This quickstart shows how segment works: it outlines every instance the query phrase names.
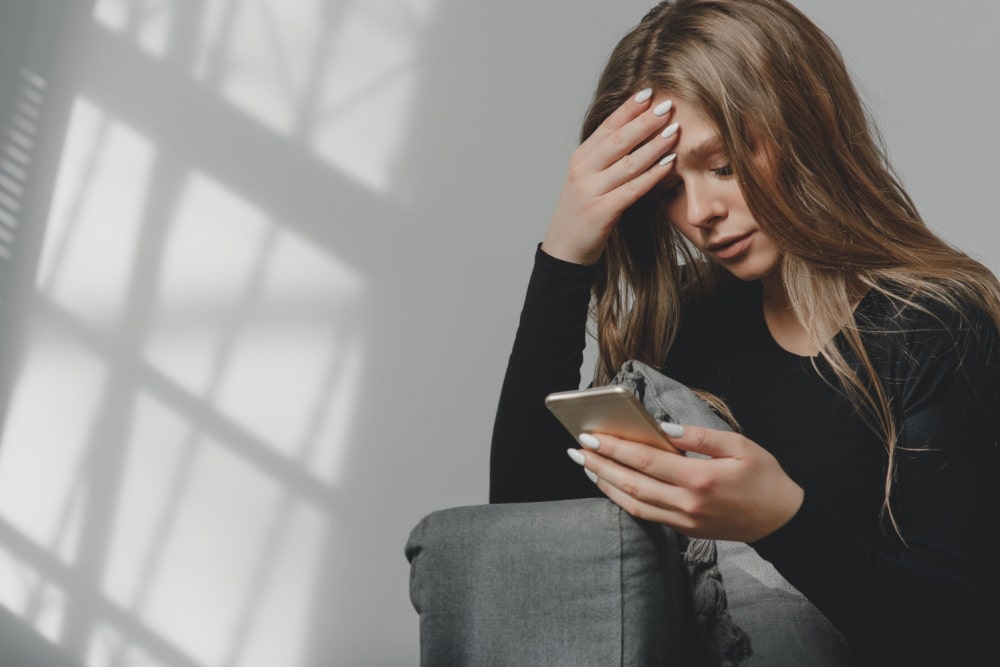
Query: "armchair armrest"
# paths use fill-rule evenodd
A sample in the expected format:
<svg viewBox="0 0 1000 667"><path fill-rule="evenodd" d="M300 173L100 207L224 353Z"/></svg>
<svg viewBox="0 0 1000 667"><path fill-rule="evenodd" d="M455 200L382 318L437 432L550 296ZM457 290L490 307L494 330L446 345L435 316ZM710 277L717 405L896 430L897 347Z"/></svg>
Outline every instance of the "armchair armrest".
<svg viewBox="0 0 1000 667"><path fill-rule="evenodd" d="M678 536L668 528L635 520L605 498L564 501L464 507L433 512L412 530L405 552L411 563L410 596L420 616L421 665L529 665L698 665L699 640L693 614L690 585L678 546Z"/></svg>

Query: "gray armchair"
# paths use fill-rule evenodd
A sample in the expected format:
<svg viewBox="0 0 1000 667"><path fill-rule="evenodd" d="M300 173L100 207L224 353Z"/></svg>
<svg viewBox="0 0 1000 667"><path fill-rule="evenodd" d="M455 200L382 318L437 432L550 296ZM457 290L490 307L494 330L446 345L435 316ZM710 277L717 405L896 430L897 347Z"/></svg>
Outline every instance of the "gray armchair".
<svg viewBox="0 0 1000 667"><path fill-rule="evenodd" d="M739 663L753 667L844 667L855 664L847 644L832 624L766 561L744 543L716 542L717 563L727 605L717 587L702 586L702 571L692 567L696 586L692 586L677 534L664 526L635 520L605 498L563 501L466 507L432 513L413 529L405 551L411 563L411 599L420 616L421 664L425 667L444 665L505 666L712 665L723 665L722 654L736 656L733 625L714 621L726 613L749 638L753 655ZM655 419L718 428L729 427L689 388L636 361L628 361L613 381L632 389Z"/></svg>
<svg viewBox="0 0 1000 667"><path fill-rule="evenodd" d="M534 666L681 665L720 664L720 657L709 653L694 614L690 582L680 554L677 535L665 527L635 520L605 498L554 502L464 507L431 513L414 528L405 549L411 564L410 595L420 618L421 663L424 667L460 665L529 667ZM743 543L719 542L719 564L732 618L750 637L753 655L739 664L754 667L786 666L843 667L855 664L846 643L834 627L768 563Z"/></svg>

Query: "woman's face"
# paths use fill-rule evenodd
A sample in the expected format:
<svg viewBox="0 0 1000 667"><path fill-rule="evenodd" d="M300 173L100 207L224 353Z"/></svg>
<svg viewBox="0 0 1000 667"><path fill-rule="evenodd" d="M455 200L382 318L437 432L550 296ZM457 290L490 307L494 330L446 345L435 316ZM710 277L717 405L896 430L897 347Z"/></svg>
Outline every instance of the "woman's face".
<svg viewBox="0 0 1000 667"><path fill-rule="evenodd" d="M738 278L748 281L762 279L774 273L780 262L780 252L773 242L761 232L747 205L736 179L733 174L715 126L694 106L674 96L660 93L652 104L668 99L673 99L673 118L679 125L679 138L675 148L677 156L673 172L656 187L670 223L705 255L717 262Z"/></svg>

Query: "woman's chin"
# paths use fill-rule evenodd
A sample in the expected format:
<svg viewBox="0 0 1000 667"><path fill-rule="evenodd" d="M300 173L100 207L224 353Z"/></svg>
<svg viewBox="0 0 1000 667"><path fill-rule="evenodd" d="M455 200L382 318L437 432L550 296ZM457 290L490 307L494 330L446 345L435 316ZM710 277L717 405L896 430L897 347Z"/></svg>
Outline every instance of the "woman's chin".
<svg viewBox="0 0 1000 667"><path fill-rule="evenodd" d="M746 262L733 265L721 264L727 271L736 278L743 281L748 282L763 280L775 274L778 269L776 265L769 263L759 263Z"/></svg>

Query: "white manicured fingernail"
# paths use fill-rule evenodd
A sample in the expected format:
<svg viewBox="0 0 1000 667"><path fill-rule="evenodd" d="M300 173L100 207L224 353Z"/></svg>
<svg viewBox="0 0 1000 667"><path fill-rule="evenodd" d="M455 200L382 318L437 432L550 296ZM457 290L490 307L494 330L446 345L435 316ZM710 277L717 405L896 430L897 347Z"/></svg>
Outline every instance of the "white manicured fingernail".
<svg viewBox="0 0 1000 667"><path fill-rule="evenodd" d="M654 108L653 111L656 116L662 116L666 114L672 107L672 100L668 100L661 103Z"/></svg>
<svg viewBox="0 0 1000 667"><path fill-rule="evenodd" d="M676 153L671 153L662 158L659 162L659 166L665 166L671 163L676 157Z"/></svg>
<svg viewBox="0 0 1000 667"><path fill-rule="evenodd" d="M679 126L679 122L674 122L665 128L661 135L662 138L670 138L676 133Z"/></svg>
<svg viewBox="0 0 1000 667"><path fill-rule="evenodd" d="M588 448L593 450L597 450L600 446L600 442L597 437L587 433L584 433L579 435L578 439L581 445Z"/></svg>
<svg viewBox="0 0 1000 667"><path fill-rule="evenodd" d="M586 461L585 457L578 449L567 449L567 453L571 460L581 466L585 465Z"/></svg>
<svg viewBox="0 0 1000 667"><path fill-rule="evenodd" d="M588 470L585 469L585 473L590 480L594 483L597 484L599 480L598 476L594 473L592 471Z"/></svg>
<svg viewBox="0 0 1000 667"><path fill-rule="evenodd" d="M668 422L661 422L660 425L661 429L670 437L681 438L684 434L684 428L680 425Z"/></svg>
<svg viewBox="0 0 1000 667"><path fill-rule="evenodd" d="M653 92L652 88L645 88L636 95L635 100L636 103L643 103L649 100L652 96Z"/></svg>

